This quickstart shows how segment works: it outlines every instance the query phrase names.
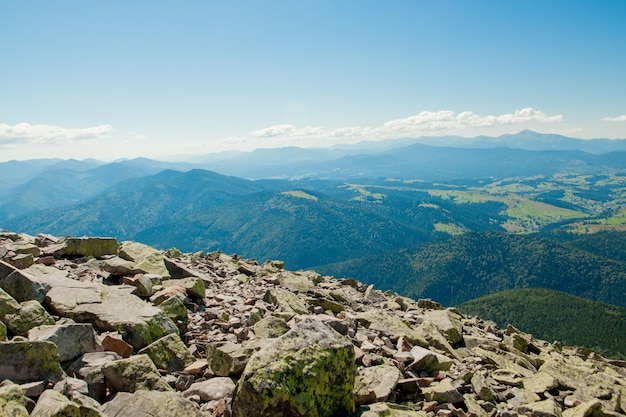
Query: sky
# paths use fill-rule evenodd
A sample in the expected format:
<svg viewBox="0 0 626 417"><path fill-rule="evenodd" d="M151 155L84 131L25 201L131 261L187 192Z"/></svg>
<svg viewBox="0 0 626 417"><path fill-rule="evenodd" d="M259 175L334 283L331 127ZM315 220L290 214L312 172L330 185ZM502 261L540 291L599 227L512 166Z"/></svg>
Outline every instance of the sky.
<svg viewBox="0 0 626 417"><path fill-rule="evenodd" d="M528 129L580 138L626 138L626 0L529 0L416 0L172 1L0 0L0 161L55 157L110 160L143 156L171 160L223 151L286 146L317 147L404 137L456 135L469 137L479 135L496 136Z"/></svg>

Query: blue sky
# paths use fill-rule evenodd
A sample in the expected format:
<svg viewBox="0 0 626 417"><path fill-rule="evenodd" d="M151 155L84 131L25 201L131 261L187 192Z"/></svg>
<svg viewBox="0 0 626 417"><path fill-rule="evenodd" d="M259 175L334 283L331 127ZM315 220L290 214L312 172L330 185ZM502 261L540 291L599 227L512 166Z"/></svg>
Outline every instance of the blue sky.
<svg viewBox="0 0 626 417"><path fill-rule="evenodd" d="M491 136L531 129L583 138L626 138L626 1L504 1L371 1L367 0L299 1L20 1L2 0L0 10L0 160L46 157L115 159L120 157L194 155L232 149L284 146L319 146L401 137L484 134Z"/></svg>

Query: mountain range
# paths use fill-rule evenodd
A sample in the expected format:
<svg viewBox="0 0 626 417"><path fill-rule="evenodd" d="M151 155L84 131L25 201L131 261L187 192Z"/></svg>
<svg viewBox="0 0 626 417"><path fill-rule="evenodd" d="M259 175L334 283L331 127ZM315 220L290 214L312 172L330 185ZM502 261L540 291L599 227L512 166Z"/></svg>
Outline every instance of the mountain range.
<svg viewBox="0 0 626 417"><path fill-rule="evenodd" d="M281 259L292 269L313 268L325 274L352 278L416 298L430 297L449 306L458 305L497 292L519 288L548 288L594 301L626 306L626 272L624 248L626 225L626 140L584 140L524 131L514 135L470 138L450 137L393 140L322 149L285 148L256 150L252 152L204 155L185 162L156 161L142 158L109 163L93 160L35 160L0 162L0 228L35 234L113 236L121 240L134 240L165 249L173 246L187 252L218 250L260 260Z"/></svg>

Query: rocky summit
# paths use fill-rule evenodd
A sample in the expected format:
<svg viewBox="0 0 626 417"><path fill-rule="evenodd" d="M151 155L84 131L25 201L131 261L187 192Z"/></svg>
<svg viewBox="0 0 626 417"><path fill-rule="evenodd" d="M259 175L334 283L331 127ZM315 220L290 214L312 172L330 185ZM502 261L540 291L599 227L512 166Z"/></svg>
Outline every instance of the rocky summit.
<svg viewBox="0 0 626 417"><path fill-rule="evenodd" d="M503 330L491 322L467 316L430 300L414 300L354 281L323 276L311 271L287 271L281 261L259 262L218 252L183 254L174 249L162 251L134 242L118 242L111 238L73 238L0 232L0 416L196 417L201 416L320 416L513 417L523 415L542 417L596 417L626 415L626 363L605 358L586 349L567 347L533 338L511 326Z"/></svg>

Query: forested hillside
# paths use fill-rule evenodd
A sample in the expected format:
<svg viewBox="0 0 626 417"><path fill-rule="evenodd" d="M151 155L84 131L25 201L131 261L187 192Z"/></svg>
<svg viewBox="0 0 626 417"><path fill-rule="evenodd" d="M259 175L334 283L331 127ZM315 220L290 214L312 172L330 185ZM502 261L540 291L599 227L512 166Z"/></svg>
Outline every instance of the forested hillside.
<svg viewBox="0 0 626 417"><path fill-rule="evenodd" d="M626 263L606 256L600 250L597 254L590 252L593 240L613 239L617 241L624 238L623 232L607 238L602 234L589 235L585 251L571 243L561 242L536 235L514 235L501 232L473 232L435 241L414 248L387 253L381 256L365 258L339 264L316 267L319 271L327 273L331 271L338 276L349 276L373 284L382 289L389 289L415 298L428 297L451 306L492 293L515 288L548 288L562 291L589 299L617 305L626 306Z"/></svg>
<svg viewBox="0 0 626 417"><path fill-rule="evenodd" d="M565 344L588 347L610 357L626 358L626 308L595 302L558 291L534 288L526 288L503 291L463 303L458 307L462 312L493 320L502 327L512 323L521 330L532 333L535 337L551 341L558 340Z"/></svg>

